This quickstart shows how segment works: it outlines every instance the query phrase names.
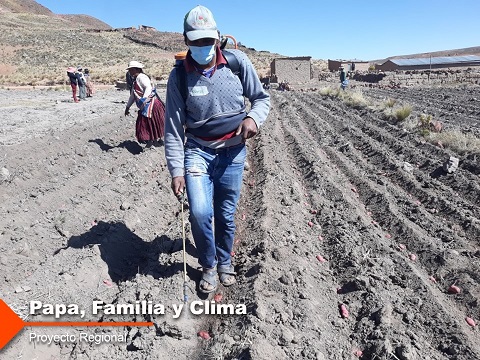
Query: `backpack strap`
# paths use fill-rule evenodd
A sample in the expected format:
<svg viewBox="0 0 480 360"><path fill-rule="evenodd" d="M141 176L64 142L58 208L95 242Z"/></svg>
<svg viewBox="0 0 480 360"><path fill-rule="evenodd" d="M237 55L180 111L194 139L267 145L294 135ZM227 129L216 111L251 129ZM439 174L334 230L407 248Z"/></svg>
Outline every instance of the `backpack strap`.
<svg viewBox="0 0 480 360"><path fill-rule="evenodd" d="M227 62L227 64L230 69L233 73L235 75L239 77L241 76L241 68L237 57L231 52L227 50L222 50L222 53Z"/></svg>
<svg viewBox="0 0 480 360"><path fill-rule="evenodd" d="M175 65L176 71L177 85L182 97L185 102L188 96L187 76L185 68L183 64L183 61L177 61Z"/></svg>
<svg viewBox="0 0 480 360"><path fill-rule="evenodd" d="M188 96L187 76L185 68L183 64L183 60L179 61L176 61L175 65L176 71L177 85L180 92L185 102ZM241 76L241 69L240 64L237 57L232 53L226 50L222 49L222 53L224 57L227 62L227 66L232 72L232 73L240 78Z"/></svg>

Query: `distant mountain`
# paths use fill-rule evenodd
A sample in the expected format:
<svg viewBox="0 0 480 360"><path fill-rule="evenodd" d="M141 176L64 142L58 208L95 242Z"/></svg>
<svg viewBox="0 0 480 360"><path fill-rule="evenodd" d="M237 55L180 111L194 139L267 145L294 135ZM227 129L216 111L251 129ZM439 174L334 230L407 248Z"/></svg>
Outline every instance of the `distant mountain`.
<svg viewBox="0 0 480 360"><path fill-rule="evenodd" d="M88 15L64 15L54 14L52 11L33 0L0 0L0 15L9 13L20 14L45 15L51 17L57 17L72 23L74 25L92 29L111 29L112 27L104 22Z"/></svg>
<svg viewBox="0 0 480 360"><path fill-rule="evenodd" d="M160 32L149 26L144 26L116 29L93 17L86 15L59 15L31 0L0 0L0 48L2 52L0 59L0 85L58 85L67 83L66 67L80 65L89 69L92 77L97 83L112 84L125 78L125 68L129 61L136 60L145 64L145 72L159 80L166 79L173 66L175 53L186 50L181 33ZM260 76L268 75L270 64L274 58L283 56L265 51L259 51L241 46L242 50L248 53Z"/></svg>
<svg viewBox="0 0 480 360"><path fill-rule="evenodd" d="M42 15L53 16L54 14L47 8L39 4L33 0L0 0L0 14L9 12L16 13L29 13L38 15Z"/></svg>
<svg viewBox="0 0 480 360"><path fill-rule="evenodd" d="M55 85L66 84L66 67L79 65L89 68L95 82L105 84L114 84L125 77L125 68L129 61L134 60L143 62L147 73L159 80L165 80L172 69L175 53L186 50L181 33L161 32L149 26L143 26L120 29L113 29L110 25L89 15L67 14L62 15L56 14L33 0L0 0L0 48L2 52L0 59L0 85ZM270 65L273 59L286 56L265 51L260 51L240 45L240 49L248 54L260 77L267 76L270 71ZM391 57L396 58L417 57L480 54L480 47ZM314 74L327 70L326 60L312 59L312 66Z"/></svg>
<svg viewBox="0 0 480 360"><path fill-rule="evenodd" d="M82 14L76 15L73 14L69 15L55 15L63 19L70 21L74 24L79 26L83 26L88 29L107 30L112 28L111 26L100 20L91 16Z"/></svg>

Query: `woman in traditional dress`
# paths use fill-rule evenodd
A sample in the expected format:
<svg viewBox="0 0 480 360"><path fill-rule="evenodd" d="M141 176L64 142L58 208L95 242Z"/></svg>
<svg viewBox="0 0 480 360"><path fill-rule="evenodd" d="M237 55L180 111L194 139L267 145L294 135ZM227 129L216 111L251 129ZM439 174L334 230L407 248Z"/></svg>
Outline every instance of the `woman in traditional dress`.
<svg viewBox="0 0 480 360"><path fill-rule="evenodd" d="M84 70L84 75L86 82L86 96L88 97L92 97L95 91L94 85L92 80L91 79L90 75L89 70L90 69L86 68Z"/></svg>
<svg viewBox="0 0 480 360"><path fill-rule="evenodd" d="M77 85L78 83L76 75L76 69L73 67L69 67L67 70L67 75L68 75L72 91L73 99L75 103L78 103L79 101L76 94L77 90Z"/></svg>
<svg viewBox="0 0 480 360"><path fill-rule="evenodd" d="M125 116L129 114L129 110L133 103L135 102L139 110L136 122L136 138L141 143L145 143L147 148L153 146L158 146L163 143L164 131L164 120L165 106L163 102L156 93L155 87L152 83L150 77L143 73L143 69L144 65L137 61L131 61L127 69L134 80L133 86L130 93L130 97L127 103L125 111Z"/></svg>

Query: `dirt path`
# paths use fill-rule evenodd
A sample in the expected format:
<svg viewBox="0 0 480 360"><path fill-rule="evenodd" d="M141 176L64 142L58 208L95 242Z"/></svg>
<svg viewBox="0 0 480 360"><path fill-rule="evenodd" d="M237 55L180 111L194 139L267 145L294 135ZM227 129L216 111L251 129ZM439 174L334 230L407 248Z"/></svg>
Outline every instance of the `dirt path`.
<svg viewBox="0 0 480 360"><path fill-rule="evenodd" d="M2 115L0 209L0 297L28 321L39 321L44 317L28 315L28 302L79 304L88 311L82 321L153 321L154 326L111 329L85 329L25 328L2 352L2 359L32 358L43 359L184 359L356 359L386 359L480 359L480 339L478 328L467 325L466 316L480 321L478 301L480 294L480 189L478 156L461 157L460 167L453 175L441 172L442 163L452 152L426 143L418 135L387 123L378 111L354 108L315 92L272 92L272 111L261 133L248 144L251 168L245 175L243 192L237 216L237 238L234 257L240 280L233 290L219 288L223 304L245 304L247 315L195 315L185 312L174 320L172 306L183 303L182 227L180 207L172 195L162 147L144 151L134 140L134 117L122 117L126 92L106 89L84 103L72 104L66 92L52 97L51 92L36 90L29 93L1 90L0 111ZM391 97L409 102L416 110L429 112L444 119L447 126L479 133L479 102L479 90L433 89L365 89L365 96L377 100ZM134 304L143 300L166 305L165 315L124 315L92 314L91 303L98 300L110 304ZM30 334L82 333L126 335L125 341L113 343L59 342L49 346L29 340ZM200 275L187 221L188 285L194 290ZM189 290L189 302L209 299ZM203 329L213 338L207 342L196 335ZM447 293L453 283L462 289L460 294ZM348 308L349 316L343 319L339 306ZM74 315L60 320L79 320ZM407 172L405 162L414 166Z"/></svg>

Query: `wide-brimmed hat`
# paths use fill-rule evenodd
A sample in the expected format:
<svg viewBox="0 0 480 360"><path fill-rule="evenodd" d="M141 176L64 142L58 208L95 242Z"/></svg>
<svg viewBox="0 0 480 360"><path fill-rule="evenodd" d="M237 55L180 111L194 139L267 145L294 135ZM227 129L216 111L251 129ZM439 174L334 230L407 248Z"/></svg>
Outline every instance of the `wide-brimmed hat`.
<svg viewBox="0 0 480 360"><path fill-rule="evenodd" d="M198 5L186 14L184 20L184 32L190 41L194 41L203 38L210 38L219 39L218 31L216 23L210 10L204 6Z"/></svg>
<svg viewBox="0 0 480 360"><path fill-rule="evenodd" d="M67 68L67 72L70 73L74 73L76 71L75 67L70 66L70 67Z"/></svg>
<svg viewBox="0 0 480 360"><path fill-rule="evenodd" d="M78 66L77 69L77 71L82 71L83 67L82 69L82 66Z"/></svg>
<svg viewBox="0 0 480 360"><path fill-rule="evenodd" d="M127 70L131 68L137 68L141 69L145 66L143 64L137 61L130 61L127 68L125 69Z"/></svg>

